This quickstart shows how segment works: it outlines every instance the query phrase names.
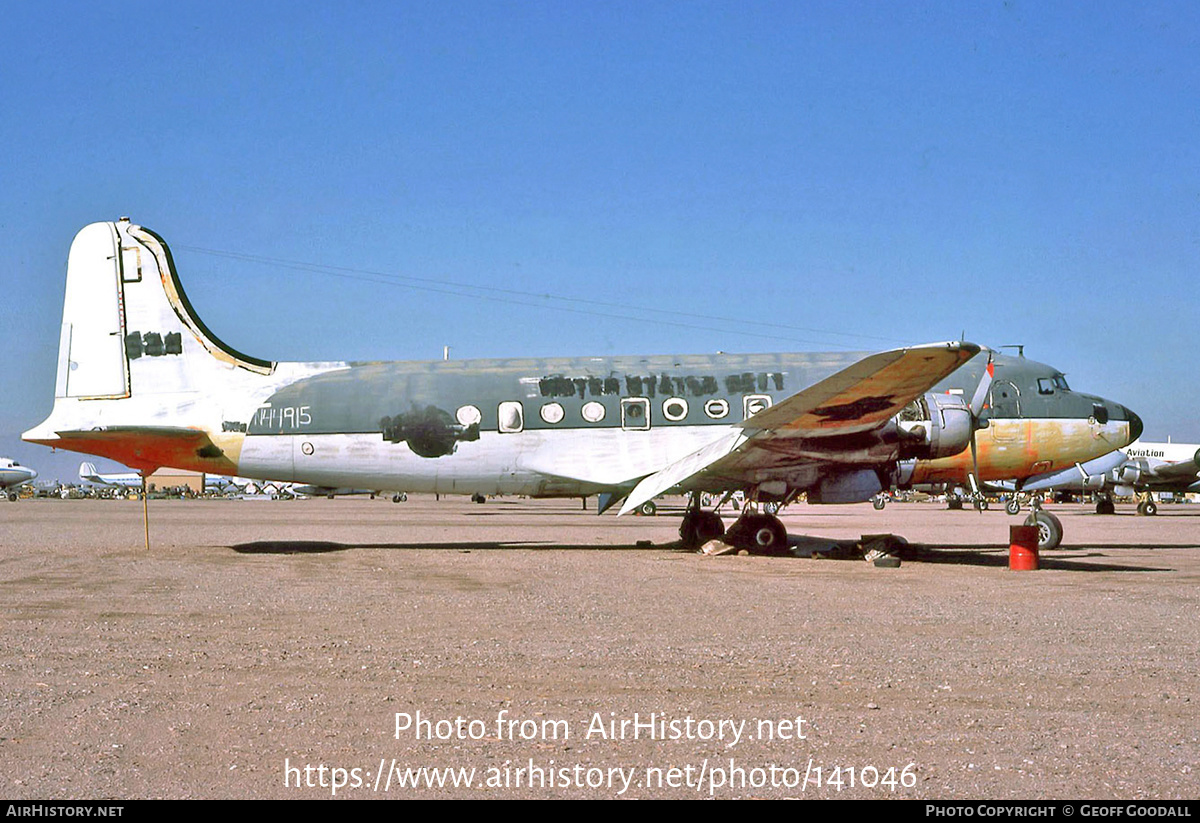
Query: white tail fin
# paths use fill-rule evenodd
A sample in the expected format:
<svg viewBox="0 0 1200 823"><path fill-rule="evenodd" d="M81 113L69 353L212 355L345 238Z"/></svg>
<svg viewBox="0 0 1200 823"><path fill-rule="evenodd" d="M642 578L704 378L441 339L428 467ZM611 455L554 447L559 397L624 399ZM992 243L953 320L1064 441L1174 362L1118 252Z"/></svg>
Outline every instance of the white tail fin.
<svg viewBox="0 0 1200 823"><path fill-rule="evenodd" d="M257 405L277 384L275 363L246 356L218 340L196 316L180 284L167 244L153 232L124 220L91 224L78 233L70 249L56 384L54 409L49 419L23 435L26 440L113 458L141 470L167 466L233 474L245 424L230 421L248 421Z"/></svg>

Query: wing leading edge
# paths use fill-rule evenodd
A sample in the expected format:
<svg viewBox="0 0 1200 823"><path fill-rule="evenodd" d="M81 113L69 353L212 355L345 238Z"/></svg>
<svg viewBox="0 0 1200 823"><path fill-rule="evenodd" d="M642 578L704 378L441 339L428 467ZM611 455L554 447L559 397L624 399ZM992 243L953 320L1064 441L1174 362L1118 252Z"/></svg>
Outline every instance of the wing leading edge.
<svg viewBox="0 0 1200 823"><path fill-rule="evenodd" d="M979 345L963 342L948 342L887 351L872 355L795 394L780 403L745 420L724 437L642 479L627 498L619 513L628 513L662 493L707 474L735 473L745 477L767 462L772 454L766 442L781 439L815 439L858 434L879 428L909 404L981 351Z"/></svg>

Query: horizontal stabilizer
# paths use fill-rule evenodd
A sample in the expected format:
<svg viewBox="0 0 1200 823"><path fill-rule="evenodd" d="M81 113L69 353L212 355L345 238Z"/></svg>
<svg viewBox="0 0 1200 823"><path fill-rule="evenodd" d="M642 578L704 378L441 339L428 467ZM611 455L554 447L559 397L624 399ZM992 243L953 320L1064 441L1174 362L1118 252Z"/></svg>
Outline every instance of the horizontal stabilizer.
<svg viewBox="0 0 1200 823"><path fill-rule="evenodd" d="M52 447L102 456L122 463L148 475L164 466L203 472L229 474L236 473L236 465L212 440L208 433L202 430L182 427L128 426L115 426L105 428L56 432L56 439L32 440Z"/></svg>

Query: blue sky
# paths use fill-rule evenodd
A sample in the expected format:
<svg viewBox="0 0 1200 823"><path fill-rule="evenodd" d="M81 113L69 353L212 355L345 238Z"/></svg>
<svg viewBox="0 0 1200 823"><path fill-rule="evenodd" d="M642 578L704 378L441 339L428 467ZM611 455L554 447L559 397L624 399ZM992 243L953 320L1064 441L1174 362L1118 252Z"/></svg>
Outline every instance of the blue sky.
<svg viewBox="0 0 1200 823"><path fill-rule="evenodd" d="M51 406L66 254L73 234L86 223L128 215L169 241L191 300L214 333L243 352L272 359L407 359L465 357L886 348L960 337L987 345L1024 344L1028 356L1061 367L1074 387L1123 402L1145 418L1147 438L1200 441L1195 374L1200 292L1200 5L1193 3L1015 3L520 2L280 4L9 4L0 56L2 169L0 305L7 355L0 363L0 452L67 480L80 459L20 443L19 432L41 421Z"/></svg>

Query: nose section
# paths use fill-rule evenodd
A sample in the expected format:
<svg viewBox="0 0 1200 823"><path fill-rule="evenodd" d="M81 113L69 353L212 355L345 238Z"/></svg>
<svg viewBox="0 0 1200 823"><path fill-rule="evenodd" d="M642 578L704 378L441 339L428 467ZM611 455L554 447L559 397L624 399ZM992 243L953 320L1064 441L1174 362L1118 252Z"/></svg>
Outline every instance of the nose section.
<svg viewBox="0 0 1200 823"><path fill-rule="evenodd" d="M1118 405L1118 408L1123 412L1125 417L1130 422L1130 442L1138 440L1143 432L1143 423L1139 416L1123 405Z"/></svg>

